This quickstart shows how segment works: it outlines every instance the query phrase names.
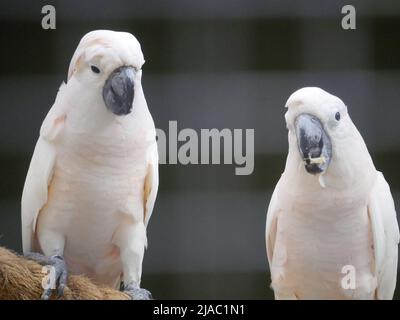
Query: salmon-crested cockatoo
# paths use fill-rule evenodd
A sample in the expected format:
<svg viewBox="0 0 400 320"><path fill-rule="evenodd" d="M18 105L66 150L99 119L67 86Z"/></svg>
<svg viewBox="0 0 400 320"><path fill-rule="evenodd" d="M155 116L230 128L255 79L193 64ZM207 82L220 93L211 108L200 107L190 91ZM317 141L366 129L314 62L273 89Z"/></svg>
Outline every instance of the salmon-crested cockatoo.
<svg viewBox="0 0 400 320"><path fill-rule="evenodd" d="M273 288L276 299L392 299L396 283L399 231L393 199L389 187L382 174L376 170L370 155L362 137L349 116L346 105L337 97L330 94L319 88L309 87L298 90L290 96L286 104L287 110L285 117L288 131L289 149L285 169L273 193L268 209L266 227L266 244Z"/></svg>
<svg viewBox="0 0 400 320"><path fill-rule="evenodd" d="M147 242L146 230L155 202L158 186L158 157L155 127L144 96L141 81L144 59L139 42L131 33L100 30L87 33L81 40L73 56L69 67L67 83L62 83L56 98L41 127L40 134L31 161L22 196L22 223L23 251L30 258L54 267L58 293L62 294L68 273L86 275L98 283L118 288L123 280L123 289L134 299L149 299L152 295L146 290L140 288L143 255ZM52 294L51 288L45 288L42 298L47 300Z"/></svg>

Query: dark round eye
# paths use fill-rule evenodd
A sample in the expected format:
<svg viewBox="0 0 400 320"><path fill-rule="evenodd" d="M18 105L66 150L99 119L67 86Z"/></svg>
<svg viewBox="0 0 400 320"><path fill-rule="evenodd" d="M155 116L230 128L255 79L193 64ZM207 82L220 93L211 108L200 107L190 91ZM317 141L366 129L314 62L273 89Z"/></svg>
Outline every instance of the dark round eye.
<svg viewBox="0 0 400 320"><path fill-rule="evenodd" d="M338 112L336 112L335 117L336 120L339 121L341 117L340 113Z"/></svg>
<svg viewBox="0 0 400 320"><path fill-rule="evenodd" d="M91 69L94 73L99 74L100 73L100 69L95 66L91 66Z"/></svg>

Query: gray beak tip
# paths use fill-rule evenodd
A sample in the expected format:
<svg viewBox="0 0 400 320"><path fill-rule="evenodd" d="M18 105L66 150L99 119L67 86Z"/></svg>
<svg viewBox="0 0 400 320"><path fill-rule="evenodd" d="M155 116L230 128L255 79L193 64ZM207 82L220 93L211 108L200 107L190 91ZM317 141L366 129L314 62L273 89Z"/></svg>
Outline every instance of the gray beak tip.
<svg viewBox="0 0 400 320"><path fill-rule="evenodd" d="M120 67L113 71L108 78L105 83L103 87L103 99L106 106L111 112L118 116L130 114L134 98L134 72L132 67Z"/></svg>
<svg viewBox="0 0 400 320"><path fill-rule="evenodd" d="M331 142L327 134L324 129L322 124L318 118L310 114L301 114L295 119L296 134L300 153L305 165L306 171L311 174L317 174L325 171L328 167L331 159L332 149Z"/></svg>

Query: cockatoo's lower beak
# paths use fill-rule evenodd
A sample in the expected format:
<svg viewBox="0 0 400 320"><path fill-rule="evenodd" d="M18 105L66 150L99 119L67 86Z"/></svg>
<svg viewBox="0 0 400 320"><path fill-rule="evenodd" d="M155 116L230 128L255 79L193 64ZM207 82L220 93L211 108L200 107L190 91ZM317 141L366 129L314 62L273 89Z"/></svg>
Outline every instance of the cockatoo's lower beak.
<svg viewBox="0 0 400 320"><path fill-rule="evenodd" d="M332 151L332 147L330 139L325 131L321 122L318 118L310 114L301 114L296 118L295 123L296 133L299 150L302 158L305 163L305 168L308 173L313 174L324 172L328 167L331 159Z"/></svg>
<svg viewBox="0 0 400 320"><path fill-rule="evenodd" d="M125 66L115 69L111 74L106 81L103 88L103 99L106 106L111 112L118 116L123 115L128 115L131 111L134 98L134 78L135 72L133 68Z"/></svg>

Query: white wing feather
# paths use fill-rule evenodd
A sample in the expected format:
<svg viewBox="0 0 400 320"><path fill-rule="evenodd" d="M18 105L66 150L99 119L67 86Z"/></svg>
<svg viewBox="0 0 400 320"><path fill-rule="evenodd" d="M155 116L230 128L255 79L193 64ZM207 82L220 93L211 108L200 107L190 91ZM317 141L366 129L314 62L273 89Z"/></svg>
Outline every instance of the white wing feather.
<svg viewBox="0 0 400 320"><path fill-rule="evenodd" d="M147 226L153 210L157 194L158 188L159 179L158 174L158 156L157 143L155 142L149 153L147 174L145 179L144 192L144 223L147 228Z"/></svg>
<svg viewBox="0 0 400 320"><path fill-rule="evenodd" d="M21 202L22 236L23 253L32 251L37 218L40 211L47 202L48 196L48 190L51 180L56 159L56 149L53 141L58 135L64 126L65 119L64 106L58 103L64 84L62 84L55 103L47 115L41 127L40 135L35 148L28 171L24 186Z"/></svg>
<svg viewBox="0 0 400 320"><path fill-rule="evenodd" d="M382 173L378 172L378 176L370 196L368 207L371 223L374 244L375 270L378 282L376 295L378 299L392 299L396 285L398 253L398 244L400 239L399 230L393 199L388 185Z"/></svg>
<svg viewBox="0 0 400 320"><path fill-rule="evenodd" d="M32 251L33 247L33 239L36 226L36 222L39 212L46 203L48 195L48 187L53 173L53 169L56 157L55 147L50 143L41 137L39 137L30 165L23 190L21 205L22 223L22 231L23 251L24 253Z"/></svg>
<svg viewBox="0 0 400 320"><path fill-rule="evenodd" d="M272 266L273 252L275 244L277 227L278 211L279 213L278 206L277 195L279 191L280 180L276 186L271 198L269 205L267 214L266 227L266 245L267 255L270 269L271 271Z"/></svg>

